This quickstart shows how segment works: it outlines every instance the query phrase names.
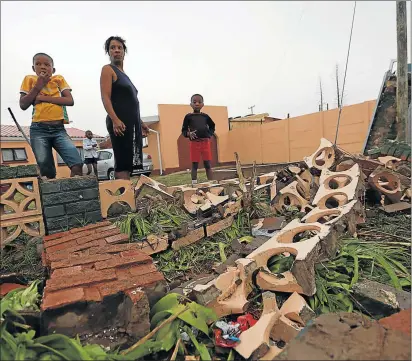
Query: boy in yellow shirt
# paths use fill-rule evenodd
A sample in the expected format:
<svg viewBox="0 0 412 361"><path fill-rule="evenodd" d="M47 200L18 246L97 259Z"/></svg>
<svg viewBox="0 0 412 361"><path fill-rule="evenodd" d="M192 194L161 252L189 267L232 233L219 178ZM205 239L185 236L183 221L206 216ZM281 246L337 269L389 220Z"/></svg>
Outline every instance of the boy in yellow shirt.
<svg viewBox="0 0 412 361"><path fill-rule="evenodd" d="M66 108L66 106L73 106L74 103L70 88L62 75L53 75L55 71L53 60L50 56L44 53L38 53L33 58L33 70L37 75L27 75L23 80L20 91L20 106L22 110L26 110L33 104L32 122L30 129L30 141L41 175L50 178L56 178L56 171L52 148L56 150L71 170L71 176L82 175L83 162L75 146L72 142L63 125L69 123Z"/></svg>

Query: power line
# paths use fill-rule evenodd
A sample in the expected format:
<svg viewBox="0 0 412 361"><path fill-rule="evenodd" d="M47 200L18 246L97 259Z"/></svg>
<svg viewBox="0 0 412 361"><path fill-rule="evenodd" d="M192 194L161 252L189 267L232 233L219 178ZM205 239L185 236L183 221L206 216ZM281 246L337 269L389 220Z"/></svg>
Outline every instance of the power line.
<svg viewBox="0 0 412 361"><path fill-rule="evenodd" d="M338 118L336 132L334 144L336 145L337 141L339 128L341 115L343 105L342 102L345 87L348 64L349 57L351 45L352 36L356 9L356 2L355 0L354 5L353 14L351 28L349 42L347 55L346 62L344 77L343 82L341 97L341 105L340 103Z"/></svg>

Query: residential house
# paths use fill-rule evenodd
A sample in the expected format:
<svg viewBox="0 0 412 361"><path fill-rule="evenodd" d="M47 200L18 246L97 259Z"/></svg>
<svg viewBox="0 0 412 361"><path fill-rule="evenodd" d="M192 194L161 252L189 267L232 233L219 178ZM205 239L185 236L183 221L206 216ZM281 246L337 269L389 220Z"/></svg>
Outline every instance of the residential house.
<svg viewBox="0 0 412 361"><path fill-rule="evenodd" d="M259 126L265 123L281 120L282 119L278 118L270 117L268 113L264 113L260 114L251 114L241 117L243 116L234 117L229 118L229 124L230 130L241 128L243 128L253 126Z"/></svg>
<svg viewBox="0 0 412 361"><path fill-rule="evenodd" d="M36 164L36 161L30 145L26 141L21 133L15 125L1 125L0 131L1 137L0 135L1 156L0 163L9 165L32 164ZM80 129L67 127L66 130L83 159L83 142L85 131ZM53 150L55 161L57 174L57 178L70 177L70 170L66 165L60 155ZM29 137L29 126L21 126L26 136ZM94 137L98 142L103 140L103 137L95 134Z"/></svg>

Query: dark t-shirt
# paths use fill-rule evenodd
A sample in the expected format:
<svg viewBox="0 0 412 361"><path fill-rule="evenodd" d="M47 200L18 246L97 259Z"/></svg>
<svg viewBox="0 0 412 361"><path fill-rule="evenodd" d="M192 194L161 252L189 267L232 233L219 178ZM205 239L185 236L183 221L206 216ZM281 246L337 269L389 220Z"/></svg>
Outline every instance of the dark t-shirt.
<svg viewBox="0 0 412 361"><path fill-rule="evenodd" d="M196 131L197 139L203 139L210 138L214 134L215 130L215 124L208 114L202 113L190 113L185 116L183 123L182 130L182 134L186 137L188 137L188 132L191 131L191 132Z"/></svg>

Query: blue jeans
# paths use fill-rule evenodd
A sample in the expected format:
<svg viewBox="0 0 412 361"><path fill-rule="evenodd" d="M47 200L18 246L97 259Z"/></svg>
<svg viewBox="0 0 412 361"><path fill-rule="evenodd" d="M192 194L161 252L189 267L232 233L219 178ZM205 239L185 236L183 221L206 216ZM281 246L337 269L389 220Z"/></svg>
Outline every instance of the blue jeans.
<svg viewBox="0 0 412 361"><path fill-rule="evenodd" d="M49 178L56 178L56 173L55 162L52 151L52 147L56 150L67 165L71 168L76 165L82 165L83 163L78 151L66 131L63 124L57 124L49 125L46 123L32 123L30 127L30 138L31 146L35 156L38 165L40 169L41 176L45 176Z"/></svg>

